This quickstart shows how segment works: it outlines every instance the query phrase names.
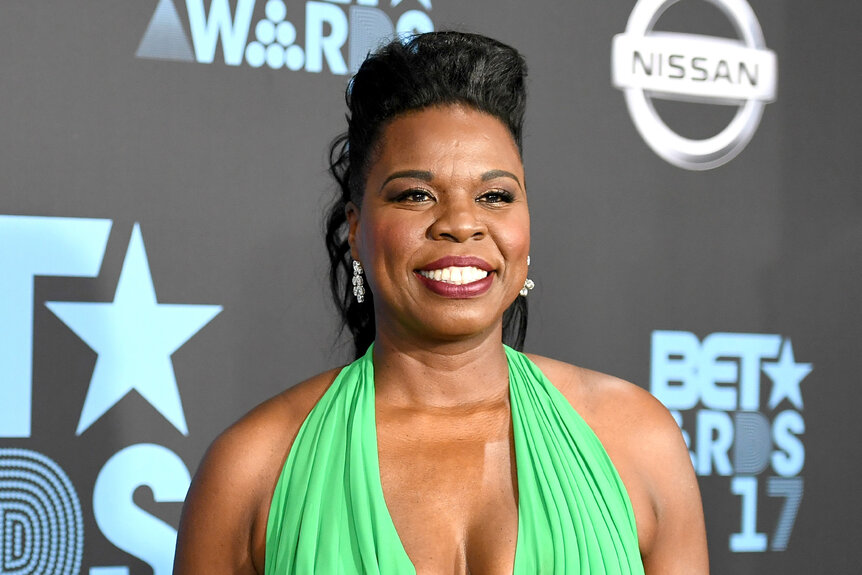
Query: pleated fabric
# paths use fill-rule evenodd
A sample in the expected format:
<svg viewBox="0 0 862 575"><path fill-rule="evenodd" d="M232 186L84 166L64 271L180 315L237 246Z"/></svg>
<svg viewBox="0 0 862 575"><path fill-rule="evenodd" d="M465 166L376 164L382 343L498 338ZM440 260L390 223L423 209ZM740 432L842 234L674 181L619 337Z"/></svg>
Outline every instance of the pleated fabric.
<svg viewBox="0 0 862 575"><path fill-rule="evenodd" d="M519 527L514 571L516 575L539 574L642 575L644 571L639 550L635 520L630 500L621 479L596 435L566 399L525 355L508 348L510 390L519 496Z"/></svg>
<svg viewBox="0 0 862 575"><path fill-rule="evenodd" d="M416 574L387 510L380 480L375 419L372 347L363 357L344 368L307 417L294 442L275 489L267 524L265 574L270 575L306 574L344 575L367 574L397 575ZM506 346L518 481L519 515L514 575L550 574L643 575L633 511L622 481L597 437L556 388L526 356Z"/></svg>

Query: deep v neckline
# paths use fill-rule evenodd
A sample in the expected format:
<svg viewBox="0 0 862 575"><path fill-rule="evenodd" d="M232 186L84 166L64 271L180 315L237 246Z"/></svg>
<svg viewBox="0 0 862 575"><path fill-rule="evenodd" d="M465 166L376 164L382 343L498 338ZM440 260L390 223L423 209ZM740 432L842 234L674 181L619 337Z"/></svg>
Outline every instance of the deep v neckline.
<svg viewBox="0 0 862 575"><path fill-rule="evenodd" d="M274 490L267 523L265 572L269 575L325 574L330 575L401 575L415 572L385 502L380 474L371 347L364 356L343 369L306 418L295 439ZM509 391L518 493L518 522L513 573L519 575L597 573L608 575L643 575L634 515L628 494L609 457L593 431L532 361L521 353L505 347L509 371Z"/></svg>
<svg viewBox="0 0 862 575"><path fill-rule="evenodd" d="M403 556L403 560L411 565L415 574L415 566L407 553L400 535L395 526L382 486L382 479L380 471L379 452L379 441L377 433L377 422L376 389L374 375L373 360L368 362L371 377L366 380L365 385L370 385L371 404L373 409L373 416L370 420L373 428L371 435L375 438L372 451L374 455L372 461L377 474L373 474L376 480L372 488L382 503L387 520L398 541L398 552ZM508 353L506 355L509 381L508 390L510 404L509 408L513 438L512 442L513 456L515 458L516 476L519 486L521 479L519 472L519 466L517 462L517 454L515 450L517 429L512 414L512 406L514 399L512 395L511 368L511 362ZM516 491L517 503L517 528L515 550L513 562L513 574L515 571L514 567L517 563L518 553L521 540L521 519L522 513L521 500Z"/></svg>

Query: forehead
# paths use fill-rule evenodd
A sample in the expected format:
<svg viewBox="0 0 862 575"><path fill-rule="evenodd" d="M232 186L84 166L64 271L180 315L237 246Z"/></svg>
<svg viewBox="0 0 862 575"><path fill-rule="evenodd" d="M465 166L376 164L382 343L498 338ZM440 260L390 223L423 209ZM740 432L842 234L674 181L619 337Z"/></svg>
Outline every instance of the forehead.
<svg viewBox="0 0 862 575"><path fill-rule="evenodd" d="M474 172L495 169L504 169L517 173L523 170L521 159L515 142L505 124L493 116L462 105L453 105L427 108L398 116L387 124L380 138L376 155L369 172L375 172L405 169L422 169L434 172L443 172L451 170Z"/></svg>

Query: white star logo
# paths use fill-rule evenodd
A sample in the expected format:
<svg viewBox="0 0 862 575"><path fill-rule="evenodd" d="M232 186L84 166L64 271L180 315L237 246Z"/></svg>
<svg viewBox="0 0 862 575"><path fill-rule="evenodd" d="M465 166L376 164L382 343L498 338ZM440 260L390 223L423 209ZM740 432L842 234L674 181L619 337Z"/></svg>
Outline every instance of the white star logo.
<svg viewBox="0 0 862 575"><path fill-rule="evenodd" d="M158 304L139 225L135 223L113 301L109 303L83 302L46 302L47 307L99 355L97 359L76 432L79 435L134 389L184 435L189 434L170 356L223 309L219 305L201 305Z"/></svg>
<svg viewBox="0 0 862 575"><path fill-rule="evenodd" d="M801 381L813 370L811 363L796 363L790 339L788 338L783 342L778 362L764 362L763 369L773 382L768 404L770 409L774 409L785 397L800 410L804 407L800 388Z"/></svg>

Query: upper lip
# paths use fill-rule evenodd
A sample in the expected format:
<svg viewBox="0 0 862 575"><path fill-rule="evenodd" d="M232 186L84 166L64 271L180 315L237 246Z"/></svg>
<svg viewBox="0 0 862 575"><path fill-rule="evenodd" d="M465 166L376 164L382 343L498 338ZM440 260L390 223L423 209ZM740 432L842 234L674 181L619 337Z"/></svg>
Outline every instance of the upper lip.
<svg viewBox="0 0 862 575"><path fill-rule="evenodd" d="M441 269L449 267L474 267L489 272L495 270L489 263L482 259L474 256L457 256L452 255L445 256L427 264L420 268L419 271L427 271Z"/></svg>

